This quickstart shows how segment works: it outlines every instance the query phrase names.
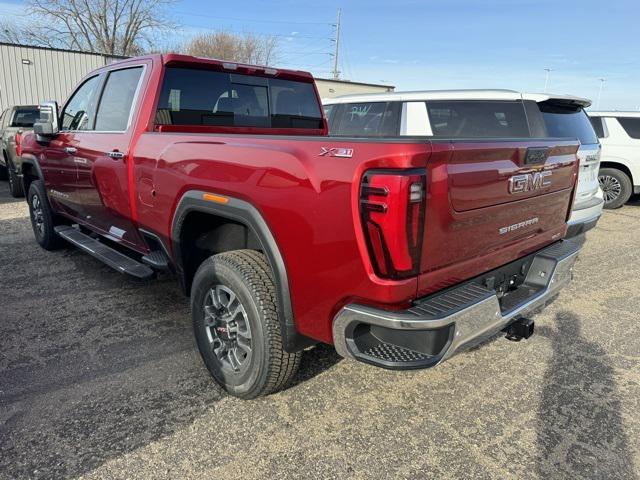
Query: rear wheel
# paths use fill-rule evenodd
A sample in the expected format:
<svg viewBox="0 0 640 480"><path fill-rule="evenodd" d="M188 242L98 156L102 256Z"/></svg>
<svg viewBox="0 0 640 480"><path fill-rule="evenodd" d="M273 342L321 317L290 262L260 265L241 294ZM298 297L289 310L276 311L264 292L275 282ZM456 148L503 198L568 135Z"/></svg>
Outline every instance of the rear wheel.
<svg viewBox="0 0 640 480"><path fill-rule="evenodd" d="M54 250L59 248L64 245L64 240L55 233L54 228L57 224L57 219L49 204L44 185L41 180L35 180L30 185L28 196L28 202L32 227L36 240L41 247L47 250Z"/></svg>
<svg viewBox="0 0 640 480"><path fill-rule="evenodd" d="M15 198L19 198L24 196L24 192L22 180L15 172L14 168L10 161L7 161L7 172L9 184L10 194Z"/></svg>
<svg viewBox="0 0 640 480"><path fill-rule="evenodd" d="M276 304L276 291L270 268L264 256L258 252L250 250L238 250L212 256L201 264L195 276L192 289L191 304L194 328L197 344L205 364L213 377L228 393L241 398L250 399L269 394L285 387L298 370L302 353L288 353L283 350Z"/></svg>
<svg viewBox="0 0 640 480"><path fill-rule="evenodd" d="M628 201L633 191L631 179L623 171L613 168L601 168L599 172L599 183L604 195L604 208L611 209L615 209L620 207Z"/></svg>

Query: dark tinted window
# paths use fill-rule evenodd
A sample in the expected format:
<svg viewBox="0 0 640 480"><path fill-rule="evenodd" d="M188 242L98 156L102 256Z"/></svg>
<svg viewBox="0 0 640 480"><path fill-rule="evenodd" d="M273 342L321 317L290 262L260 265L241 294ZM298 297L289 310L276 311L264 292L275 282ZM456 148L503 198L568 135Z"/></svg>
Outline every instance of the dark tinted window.
<svg viewBox="0 0 640 480"><path fill-rule="evenodd" d="M313 84L276 79L202 70L178 68L168 68L164 79L155 122L162 125L252 126L258 127L319 129L323 126L322 117Z"/></svg>
<svg viewBox="0 0 640 480"><path fill-rule="evenodd" d="M523 104L521 101L428 101L427 107L433 135L438 137L461 138L516 138L529 137L529 130Z"/></svg>
<svg viewBox="0 0 640 480"><path fill-rule="evenodd" d="M86 81L75 93L66 105L62 115L62 130L85 130L90 129L89 122L89 114L95 100L96 89L99 85L99 76L94 76Z"/></svg>
<svg viewBox="0 0 640 480"><path fill-rule="evenodd" d="M336 105L334 110L335 120L332 121L332 130L330 134L344 136L368 136L372 137L397 136L399 127L401 106L401 102L368 102L366 103L359 103Z"/></svg>
<svg viewBox="0 0 640 480"><path fill-rule="evenodd" d="M584 145L594 144L598 143L596 135L590 121L583 109L572 105L550 102L540 102L539 107L543 116L548 136L558 138L576 138Z"/></svg>
<svg viewBox="0 0 640 480"><path fill-rule="evenodd" d="M95 130L102 131L124 131L127 129L132 106L142 72L142 66L110 72L102 94L96 116Z"/></svg>
<svg viewBox="0 0 640 480"><path fill-rule="evenodd" d="M547 135L547 131L542 114L536 101L526 100L522 103L524 103L527 120L529 125L530 135L533 138L545 138Z"/></svg>
<svg viewBox="0 0 640 480"><path fill-rule="evenodd" d="M640 118L622 117L617 117L617 119L628 135L632 138L636 139L640 139Z"/></svg>
<svg viewBox="0 0 640 480"><path fill-rule="evenodd" d="M598 138L604 138L605 136L604 130L603 121L602 117L589 117L589 119L596 134Z"/></svg>
<svg viewBox="0 0 640 480"><path fill-rule="evenodd" d="M11 124L12 127L18 127L31 128L35 122L39 117L39 111L37 107L31 107L29 108L18 108L15 112Z"/></svg>

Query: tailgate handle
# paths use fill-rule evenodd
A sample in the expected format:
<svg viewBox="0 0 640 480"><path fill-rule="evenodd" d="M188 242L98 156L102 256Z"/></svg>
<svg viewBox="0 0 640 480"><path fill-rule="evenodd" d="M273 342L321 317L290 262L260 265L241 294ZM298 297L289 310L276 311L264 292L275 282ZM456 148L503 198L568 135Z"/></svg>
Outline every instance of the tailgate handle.
<svg viewBox="0 0 640 480"><path fill-rule="evenodd" d="M528 147L527 150L524 161L524 165L530 165L541 164L545 163L548 157L549 153L549 147Z"/></svg>

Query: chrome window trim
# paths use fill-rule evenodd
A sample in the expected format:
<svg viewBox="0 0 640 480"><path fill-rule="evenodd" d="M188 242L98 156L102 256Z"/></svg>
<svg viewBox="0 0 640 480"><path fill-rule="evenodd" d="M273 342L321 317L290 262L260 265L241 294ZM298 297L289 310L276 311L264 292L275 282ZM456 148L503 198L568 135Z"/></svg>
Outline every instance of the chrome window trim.
<svg viewBox="0 0 640 480"><path fill-rule="evenodd" d="M109 79L109 75L113 72L141 67L143 68L131 105L126 129L121 131L95 130L61 130L57 133L70 133L77 134L86 133L97 134L95 133L105 134L127 133L131 126L135 109L133 108L137 105L139 98L143 79L144 79L147 67L146 63L138 64L129 65L123 68L116 68L99 72L95 75L86 79L73 93L69 100L73 97L78 90L89 80L103 74L107 74L107 77L100 93L100 97L96 106L96 119L98 114L100 103L104 89ZM60 113L62 114L67 105L66 103ZM61 115L59 119L63 119Z"/></svg>

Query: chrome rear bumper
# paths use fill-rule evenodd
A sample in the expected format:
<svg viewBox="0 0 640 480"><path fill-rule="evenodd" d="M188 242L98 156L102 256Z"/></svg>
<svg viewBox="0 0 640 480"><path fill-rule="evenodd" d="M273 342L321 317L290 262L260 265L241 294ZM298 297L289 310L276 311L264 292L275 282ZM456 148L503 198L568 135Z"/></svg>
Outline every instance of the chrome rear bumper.
<svg viewBox="0 0 640 480"><path fill-rule="evenodd" d="M464 347L478 343L500 331L517 319L529 315L542 308L560 292L571 280L573 266L583 242L583 235L570 240L561 241L538 252L532 256L524 282L516 289L499 298L497 292L477 282L471 281L418 300L406 311L389 311L358 304L347 305L336 316L333 323L333 337L336 350L343 357L352 358L386 368L399 369L428 368L442 362Z"/></svg>

